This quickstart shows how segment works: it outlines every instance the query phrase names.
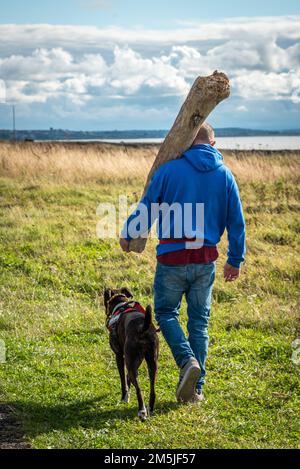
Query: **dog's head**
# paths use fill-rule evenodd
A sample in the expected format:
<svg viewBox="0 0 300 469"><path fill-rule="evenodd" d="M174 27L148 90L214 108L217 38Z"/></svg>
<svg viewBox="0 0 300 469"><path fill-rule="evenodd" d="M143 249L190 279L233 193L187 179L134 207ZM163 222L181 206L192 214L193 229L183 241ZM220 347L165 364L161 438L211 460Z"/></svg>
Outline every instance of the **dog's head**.
<svg viewBox="0 0 300 469"><path fill-rule="evenodd" d="M128 288L124 287L125 288L116 289L112 289L106 288L104 291L104 304L106 312L106 315L109 315L114 307L119 303L127 300L133 298L132 294Z"/></svg>

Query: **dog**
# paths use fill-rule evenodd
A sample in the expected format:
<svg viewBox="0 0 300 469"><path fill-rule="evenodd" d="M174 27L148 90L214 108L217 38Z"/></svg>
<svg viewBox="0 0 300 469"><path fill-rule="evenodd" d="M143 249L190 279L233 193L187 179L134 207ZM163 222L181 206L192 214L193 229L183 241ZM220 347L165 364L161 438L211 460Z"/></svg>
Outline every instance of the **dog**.
<svg viewBox="0 0 300 469"><path fill-rule="evenodd" d="M135 388L138 402L138 417L143 421L153 412L156 398L155 389L159 348L158 332L152 322L152 309L149 304L145 309L137 302L133 301L133 294L126 288L119 289L105 289L104 294L104 302L106 313L106 325L109 331L109 340L111 348L116 356L116 360L121 382L122 402L129 403L129 392L131 383ZM144 358L147 364L150 383L149 413L146 408L138 380L138 369L141 364ZM125 365L127 370L127 375L125 378Z"/></svg>

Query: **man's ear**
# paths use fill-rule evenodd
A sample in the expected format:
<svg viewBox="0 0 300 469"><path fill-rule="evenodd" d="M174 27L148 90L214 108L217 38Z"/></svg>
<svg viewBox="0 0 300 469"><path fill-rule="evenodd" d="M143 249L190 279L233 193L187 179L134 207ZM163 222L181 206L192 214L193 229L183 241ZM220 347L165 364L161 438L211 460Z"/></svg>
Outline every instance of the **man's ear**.
<svg viewBox="0 0 300 469"><path fill-rule="evenodd" d="M121 290L122 294L123 294L128 298L132 298L133 296L133 295L128 288L122 288Z"/></svg>
<svg viewBox="0 0 300 469"><path fill-rule="evenodd" d="M108 302L112 295L112 290L107 288L104 291L104 303L105 307L107 303Z"/></svg>

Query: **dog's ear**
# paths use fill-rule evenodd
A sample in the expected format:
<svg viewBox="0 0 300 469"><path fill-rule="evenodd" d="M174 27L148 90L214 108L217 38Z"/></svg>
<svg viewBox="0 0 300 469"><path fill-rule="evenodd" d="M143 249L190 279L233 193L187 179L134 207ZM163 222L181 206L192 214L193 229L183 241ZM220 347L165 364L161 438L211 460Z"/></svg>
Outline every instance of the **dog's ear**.
<svg viewBox="0 0 300 469"><path fill-rule="evenodd" d="M128 298L133 298L133 295L128 288L122 288L121 291L121 293L125 295Z"/></svg>
<svg viewBox="0 0 300 469"><path fill-rule="evenodd" d="M112 290L108 288L107 287L104 291L104 305L106 306L108 302L112 295Z"/></svg>

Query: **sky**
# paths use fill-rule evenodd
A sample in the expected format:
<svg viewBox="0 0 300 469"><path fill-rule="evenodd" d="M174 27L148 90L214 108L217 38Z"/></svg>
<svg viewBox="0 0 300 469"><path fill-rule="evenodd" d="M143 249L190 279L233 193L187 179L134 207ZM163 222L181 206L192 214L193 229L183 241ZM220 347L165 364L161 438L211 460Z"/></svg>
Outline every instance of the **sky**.
<svg viewBox="0 0 300 469"><path fill-rule="evenodd" d="M285 129L300 128L300 0L242 2L234 0L220 1L181 0L144 2L134 0L30 0L11 0L1 5L0 30L0 128L11 128L11 105L15 104L17 129L46 129L50 127L77 130L152 129L169 129L195 78L200 75L210 75L215 70L223 71L230 77L232 96L217 107L209 117L209 122L216 127L243 127L259 129Z"/></svg>

